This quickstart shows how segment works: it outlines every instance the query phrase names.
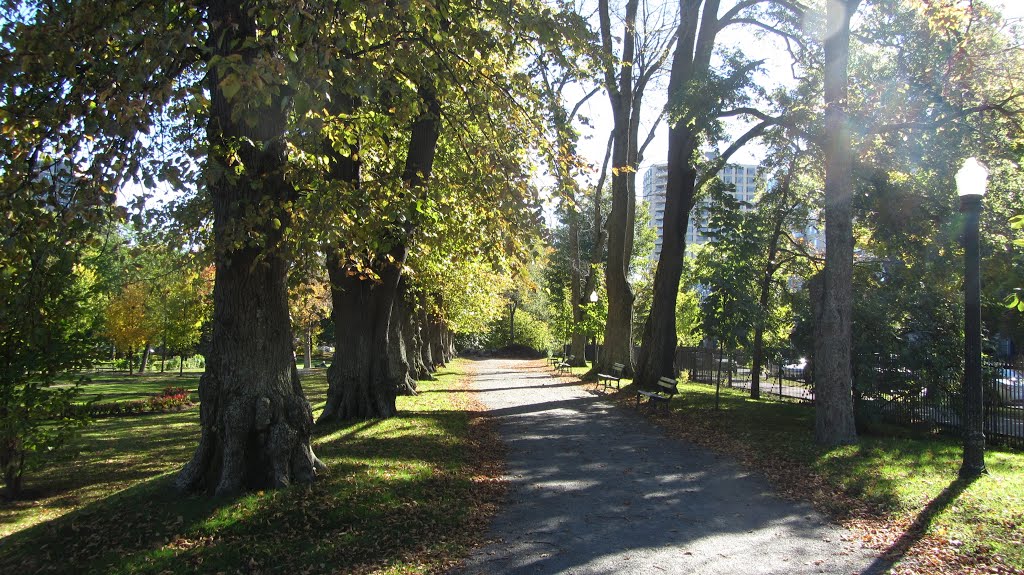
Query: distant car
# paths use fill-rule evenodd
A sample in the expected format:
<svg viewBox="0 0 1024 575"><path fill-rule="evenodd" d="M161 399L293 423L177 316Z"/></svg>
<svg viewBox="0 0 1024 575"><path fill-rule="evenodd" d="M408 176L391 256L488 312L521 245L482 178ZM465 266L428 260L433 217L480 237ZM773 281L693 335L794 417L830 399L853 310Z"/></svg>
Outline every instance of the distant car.
<svg viewBox="0 0 1024 575"><path fill-rule="evenodd" d="M1024 376L1019 370L1008 368L1002 368L997 371L994 386L996 392L1002 402L1008 404L1024 404Z"/></svg>
<svg viewBox="0 0 1024 575"><path fill-rule="evenodd" d="M804 379L807 366L807 360L805 357L801 357L799 361L795 363L787 364L782 366L782 374L785 379L799 380Z"/></svg>
<svg viewBox="0 0 1024 575"><path fill-rule="evenodd" d="M327 345L323 345L319 348L321 352L322 353L327 354L334 353L335 349L333 346Z"/></svg>

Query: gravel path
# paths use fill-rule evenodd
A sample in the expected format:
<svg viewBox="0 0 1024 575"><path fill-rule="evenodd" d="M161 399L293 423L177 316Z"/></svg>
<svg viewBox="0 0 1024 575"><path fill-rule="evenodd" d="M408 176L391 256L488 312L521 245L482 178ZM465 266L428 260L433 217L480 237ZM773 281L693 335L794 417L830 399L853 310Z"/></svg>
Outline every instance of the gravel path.
<svg viewBox="0 0 1024 575"><path fill-rule="evenodd" d="M719 456L691 444L667 438L632 410L620 408L571 379L554 377L543 361L485 360L471 363L476 372L474 388L499 425L499 433L509 447L506 472L511 488L508 502L492 524L489 536L493 543L474 551L461 572L468 574L543 573L602 574L606 573L667 574L839 574L884 572L883 565L851 539L850 534L831 524L808 505L777 498L762 478Z"/></svg>

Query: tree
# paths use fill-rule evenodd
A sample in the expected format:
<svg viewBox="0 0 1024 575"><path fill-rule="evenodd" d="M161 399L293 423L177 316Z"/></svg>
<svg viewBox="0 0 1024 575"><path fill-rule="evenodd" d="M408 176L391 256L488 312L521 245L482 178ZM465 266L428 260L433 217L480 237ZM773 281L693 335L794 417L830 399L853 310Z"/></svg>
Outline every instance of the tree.
<svg viewBox="0 0 1024 575"><path fill-rule="evenodd" d="M826 14L827 25L824 46L824 156L825 162L824 211L826 246L824 267L817 296L812 289L815 321L814 379L815 383L815 437L817 442L827 445L849 444L857 441L853 405L851 363L851 343L852 272L854 240L852 229L853 163L848 104L848 76L851 20L861 0L828 0Z"/></svg>
<svg viewBox="0 0 1024 575"><path fill-rule="evenodd" d="M126 285L110 299L105 310L105 335L118 348L126 351L129 355L128 371L132 372L132 359L136 350L142 347L147 347L160 331L155 318L150 316L147 306L148 302L154 299L147 286L141 280ZM144 371L145 365L140 361L140 374ZM142 353L148 356L148 349Z"/></svg>
<svg viewBox="0 0 1024 575"><path fill-rule="evenodd" d="M192 352L200 342L203 325L209 320L210 310L210 293L214 272L211 267L197 272L185 268L165 279L161 287L163 294L157 304L161 319L161 338L164 356L171 352L176 352L179 356L179 375L183 369L185 354ZM161 372L165 368L162 361Z"/></svg>
<svg viewBox="0 0 1024 575"><path fill-rule="evenodd" d="M312 277L306 279L289 290L289 308L294 331L302 335L304 354L304 365L307 370L312 367L312 348L321 320L330 316L331 308L331 299L330 286L325 278Z"/></svg>
<svg viewBox="0 0 1024 575"><path fill-rule="evenodd" d="M213 335L205 371L200 383L202 433L194 456L177 477L177 486L189 490L213 487L217 494L229 494L244 488L276 487L312 481L323 465L311 450L312 412L301 387L291 350L292 337L288 312L287 276L288 266L282 234L290 227L289 204L296 199L296 189L287 177L287 144L286 135L288 82L282 59L287 49L275 34L258 35L258 31L279 25L278 15L256 4L224 1L211 2L206 13L209 25L208 87L211 99L207 135L210 147L205 170L213 208L216 273L213 297Z"/></svg>
<svg viewBox="0 0 1024 575"><path fill-rule="evenodd" d="M39 177L38 165L8 161L13 157L24 159L24 150L12 140L5 140L0 158L5 160L0 175L0 208L7 216L0 221L0 234L5 238L0 247L0 346L0 471L8 496L19 496L23 484L26 458L37 452L47 452L60 446L87 420L72 407L79 394L78 385L54 387L57 378L67 372L89 367L103 352L94 337L89 308L94 295L95 274L83 264L84 255L104 224L117 216L113 196L76 175L71 164L50 177ZM17 133L17 122L3 118L4 127Z"/></svg>
<svg viewBox="0 0 1024 575"><path fill-rule="evenodd" d="M576 152L576 142L579 135L572 125L582 105L598 92L595 87L575 102L567 113L562 97L569 83L580 81L584 73L575 65L568 62L559 62L555 66L543 54L538 57L537 67L545 100L549 102L547 119L555 144L548 161L556 181L557 196L560 202L559 215L566 225L569 268L569 304L572 316L572 328L569 335L571 363L577 367L586 365L585 354L586 336L582 328L584 299L588 296L583 291L583 261L581 249L581 191L577 179L580 175L582 163Z"/></svg>
<svg viewBox="0 0 1024 575"><path fill-rule="evenodd" d="M21 65L4 67L5 134L14 129L4 174L50 150L57 157L84 159L83 175L108 197L128 178L152 185L156 179L175 182L195 175L195 166L202 164L204 179L196 206L212 207L216 279L211 348L200 388L202 436L193 458L178 477L177 486L186 489L214 488L220 494L248 487L273 486L312 480L319 464L310 447L311 410L301 390L290 349L286 286L287 260L281 248L296 190L286 176L287 145L284 139L291 88L284 63L295 47L286 45L285 38L298 38L306 19L296 13L288 20L262 3L218 1L199 6L188 3L64 3L27 6L5 21L4 61ZM167 139L147 136L162 119L171 118ZM180 155L153 149L166 140ZM256 32L289 27L295 35Z"/></svg>
<svg viewBox="0 0 1024 575"><path fill-rule="evenodd" d="M643 343L637 363L635 382L642 387L653 387L660 376L673 376L676 339L675 313L685 250L685 235L690 213L700 190L729 159L734 152L780 120L750 106L753 97L747 92L751 74L760 63L747 60L740 53L729 53L719 66L712 66L712 58L719 33L728 26L751 23L779 34L787 34L771 23L800 16L803 12L799 5L787 2L739 2L719 17L719 0L680 2L681 18L677 33L668 88L669 145L663 244L654 279L652 307L645 324ZM702 165L698 164L700 145L719 136L721 118L739 116L752 117L760 121L730 144L720 156Z"/></svg>
<svg viewBox="0 0 1024 575"><path fill-rule="evenodd" d="M643 145L638 142L643 95L647 86L666 61L678 37L663 31L671 29L675 18L662 15L641 19L638 27L639 0L627 0L624 13L621 56L615 57L609 0L600 0L598 4L602 57L604 64L604 86L612 109L613 129L611 139L612 205L606 222L608 254L605 275L608 304L608 313L604 336L604 352L600 359L599 369L609 373L613 364L623 364L626 376L631 375L634 370L632 332L634 295L628 281L628 268L633 250L635 214L635 175L645 148L655 133L653 125ZM647 3L643 14L647 15Z"/></svg>

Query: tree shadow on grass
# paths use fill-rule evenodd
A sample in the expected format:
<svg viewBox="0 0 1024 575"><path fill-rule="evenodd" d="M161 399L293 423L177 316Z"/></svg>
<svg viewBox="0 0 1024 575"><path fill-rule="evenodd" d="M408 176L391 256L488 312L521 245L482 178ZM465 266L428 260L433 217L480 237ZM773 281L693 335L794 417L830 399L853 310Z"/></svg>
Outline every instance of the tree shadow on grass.
<svg viewBox="0 0 1024 575"><path fill-rule="evenodd" d="M468 417L465 412L440 410L403 413L397 418L350 423L317 430L317 453L330 467L314 484L224 498L177 494L172 487L173 474L166 473L0 540L0 573L47 573L278 572L335 573L365 571L373 566L392 565L425 557L445 557L458 552L459 532L466 532L465 523L476 495L466 459L465 429Z"/></svg>
<svg viewBox="0 0 1024 575"><path fill-rule="evenodd" d="M976 477L958 477L920 511L906 531L876 560L874 565L884 566L897 563L905 557L909 550L926 535L932 523L939 515L953 504L977 479Z"/></svg>

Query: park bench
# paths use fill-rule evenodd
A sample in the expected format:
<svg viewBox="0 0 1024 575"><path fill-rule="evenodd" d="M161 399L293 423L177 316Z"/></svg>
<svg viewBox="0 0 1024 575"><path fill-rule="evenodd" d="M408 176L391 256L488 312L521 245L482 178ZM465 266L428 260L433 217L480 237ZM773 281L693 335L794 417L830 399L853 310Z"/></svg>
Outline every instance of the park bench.
<svg viewBox="0 0 1024 575"><path fill-rule="evenodd" d="M648 404L652 404L656 405L663 404L667 406L674 395L678 394L677 384L677 380L666 377L661 377L657 382L659 389L653 391L637 390L636 394L637 407L639 407L642 398L646 396Z"/></svg>
<svg viewBox="0 0 1024 575"><path fill-rule="evenodd" d="M575 359L573 355L568 355L570 356L565 357L563 361L559 362L556 366L557 371L560 373L570 373L573 360Z"/></svg>
<svg viewBox="0 0 1024 575"><path fill-rule="evenodd" d="M597 373L598 383L599 384L604 386L605 391L607 391L613 381L615 383L616 389L620 389L620 382L623 376L624 364L618 363L614 363L611 370L612 374Z"/></svg>

